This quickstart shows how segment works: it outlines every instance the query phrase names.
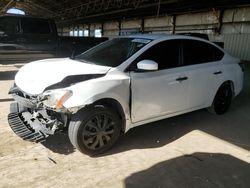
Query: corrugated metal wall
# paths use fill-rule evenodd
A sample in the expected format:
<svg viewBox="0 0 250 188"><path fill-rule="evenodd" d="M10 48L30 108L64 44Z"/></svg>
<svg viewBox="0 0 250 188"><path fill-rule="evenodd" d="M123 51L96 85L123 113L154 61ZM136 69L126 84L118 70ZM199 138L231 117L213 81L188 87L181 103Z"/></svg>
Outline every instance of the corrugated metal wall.
<svg viewBox="0 0 250 188"><path fill-rule="evenodd" d="M246 7L226 9L222 15L221 23L219 23L220 17L220 10L215 10L197 13L188 13L181 15L176 15L176 17L169 15L165 15L154 17L150 17L126 20L126 19L120 21L116 20L103 23L102 27L104 36L112 38L115 37L123 32L123 34L135 32L136 33L143 31L147 33L172 33L174 30L176 33L187 32L195 32L204 33L208 34L211 41L214 42L224 42L224 48L232 55L241 59L250 61L250 6ZM90 31L92 31L96 28L101 28L101 24L92 23L88 25L90 26ZM64 34L70 29L64 28L62 33ZM218 35L218 28L220 28L220 35ZM91 37L94 32L90 32Z"/></svg>
<svg viewBox="0 0 250 188"><path fill-rule="evenodd" d="M223 36L224 46L225 50L231 54L232 55L238 57L243 60L250 60L250 34L224 34Z"/></svg>

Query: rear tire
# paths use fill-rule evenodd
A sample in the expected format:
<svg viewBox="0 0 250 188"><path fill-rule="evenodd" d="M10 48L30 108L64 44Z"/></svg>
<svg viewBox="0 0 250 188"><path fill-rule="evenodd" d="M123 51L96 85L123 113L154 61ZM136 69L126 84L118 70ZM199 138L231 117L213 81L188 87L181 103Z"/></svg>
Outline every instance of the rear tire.
<svg viewBox="0 0 250 188"><path fill-rule="evenodd" d="M208 108L208 111L214 114L221 115L227 112L231 104L231 102L233 94L230 84L226 83L222 85L217 92L213 102L212 106Z"/></svg>
<svg viewBox="0 0 250 188"><path fill-rule="evenodd" d="M100 154L109 149L115 144L119 137L121 132L121 120L116 112L106 107L97 105L99 106L94 106L80 111L72 117L71 121L69 125L68 135L71 142L78 150L85 154L92 156Z"/></svg>

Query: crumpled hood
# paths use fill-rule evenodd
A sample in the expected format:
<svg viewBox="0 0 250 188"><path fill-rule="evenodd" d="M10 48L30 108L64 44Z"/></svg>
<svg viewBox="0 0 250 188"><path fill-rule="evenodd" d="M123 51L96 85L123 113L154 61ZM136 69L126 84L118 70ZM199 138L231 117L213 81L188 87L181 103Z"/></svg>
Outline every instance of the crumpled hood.
<svg viewBox="0 0 250 188"><path fill-rule="evenodd" d="M56 58L54 59L48 59L36 61L27 64L22 67L18 72L15 77L15 82L18 87L25 92L30 94L35 95L42 93L46 87L59 82L65 78L66 76L73 75L97 74L106 74L111 67L102 66L91 64L85 63L67 58Z"/></svg>

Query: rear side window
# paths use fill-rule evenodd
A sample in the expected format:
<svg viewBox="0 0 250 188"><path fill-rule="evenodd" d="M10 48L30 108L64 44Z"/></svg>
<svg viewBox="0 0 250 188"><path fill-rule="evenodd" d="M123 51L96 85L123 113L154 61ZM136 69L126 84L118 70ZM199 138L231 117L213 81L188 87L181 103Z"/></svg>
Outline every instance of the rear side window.
<svg viewBox="0 0 250 188"><path fill-rule="evenodd" d="M50 26L49 22L47 20L37 19L27 18L25 18L21 20L21 24L22 32L25 34L49 34L51 33Z"/></svg>
<svg viewBox="0 0 250 188"><path fill-rule="evenodd" d="M179 58L180 44L180 40L169 40L167 41L161 42L153 46L143 53L136 62L147 59L148 60L152 60L159 64L158 65L159 70L160 70L177 67L179 66Z"/></svg>
<svg viewBox="0 0 250 188"><path fill-rule="evenodd" d="M191 65L205 63L209 62L218 61L222 59L224 55L224 54L221 50L214 46L208 43L200 41L192 40L183 40L183 57L184 65Z"/></svg>
<svg viewBox="0 0 250 188"><path fill-rule="evenodd" d="M4 34L9 35L14 34L19 32L19 20L17 18L13 17L3 17L1 18L0 19L0 31L4 32Z"/></svg>

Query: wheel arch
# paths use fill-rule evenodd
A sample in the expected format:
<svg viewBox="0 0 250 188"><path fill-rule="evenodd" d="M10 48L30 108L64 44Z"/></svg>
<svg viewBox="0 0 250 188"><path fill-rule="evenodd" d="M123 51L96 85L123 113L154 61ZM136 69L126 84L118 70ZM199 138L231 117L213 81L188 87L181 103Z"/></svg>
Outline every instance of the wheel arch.
<svg viewBox="0 0 250 188"><path fill-rule="evenodd" d="M214 114L220 115L225 113L228 109L231 103L231 101L235 95L234 86L234 82L231 80L227 80L223 82L218 86L218 87L215 93L214 94L213 100L212 101L210 106L206 109L210 112ZM230 96L231 98L229 103L227 102L228 103L226 107L224 107L224 109L222 111L217 108L218 106L218 104L216 108L216 100L217 95L219 92L221 88L226 88L224 87L229 88L230 88L231 91Z"/></svg>
<svg viewBox="0 0 250 188"><path fill-rule="evenodd" d="M233 96L232 97L236 96L235 95L235 93L234 88L235 90L234 86L234 82L231 80L227 80L223 82L222 82L218 87L216 91L213 96L213 97L212 101L213 99L212 104L213 102L215 97L220 88L225 85L229 85L232 91Z"/></svg>
<svg viewBox="0 0 250 188"><path fill-rule="evenodd" d="M118 114L122 121L122 129L121 129L123 133L125 133L126 127L126 116L124 110L122 106L116 99L110 98L102 98L104 99L100 99L91 104L91 106L96 105L102 105L108 107L112 109L117 109L115 110L119 113Z"/></svg>
<svg viewBox="0 0 250 188"><path fill-rule="evenodd" d="M224 81L220 86L218 89L224 85L229 85L231 89L233 96L232 97L236 96L235 95L235 85L233 81L231 80L226 80L228 81ZM217 91L218 91L218 90L217 89Z"/></svg>

